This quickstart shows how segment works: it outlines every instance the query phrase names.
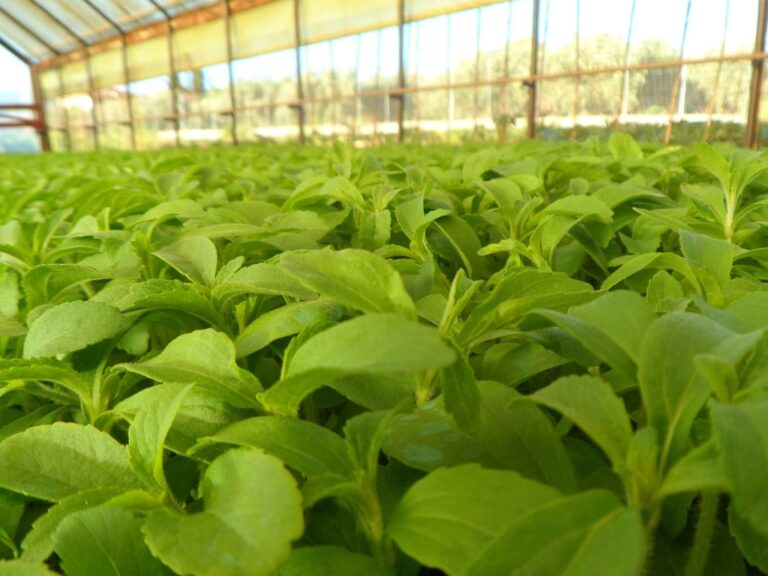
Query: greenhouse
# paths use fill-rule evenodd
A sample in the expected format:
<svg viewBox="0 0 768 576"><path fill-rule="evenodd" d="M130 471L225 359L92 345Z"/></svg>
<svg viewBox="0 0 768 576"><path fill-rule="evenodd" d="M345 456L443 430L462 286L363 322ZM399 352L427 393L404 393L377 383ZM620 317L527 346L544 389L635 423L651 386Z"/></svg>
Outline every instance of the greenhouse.
<svg viewBox="0 0 768 576"><path fill-rule="evenodd" d="M35 86L28 100L2 104L34 104L34 124L43 150L143 149L170 146L267 141L322 141L341 137L365 145L405 139L434 142L491 141L535 134L548 138L605 135L621 125L644 140L691 142L702 138L753 144L768 137L768 129L759 129L768 111L759 112L763 93L764 27L758 0L511 0L502 2L486 0L303 0L130 0L6 0L0 7L0 40L7 51L28 66L30 78L16 81Z"/></svg>
<svg viewBox="0 0 768 576"><path fill-rule="evenodd" d="M765 74L768 0L0 0L0 576L753 576L768 573L768 82Z"/></svg>

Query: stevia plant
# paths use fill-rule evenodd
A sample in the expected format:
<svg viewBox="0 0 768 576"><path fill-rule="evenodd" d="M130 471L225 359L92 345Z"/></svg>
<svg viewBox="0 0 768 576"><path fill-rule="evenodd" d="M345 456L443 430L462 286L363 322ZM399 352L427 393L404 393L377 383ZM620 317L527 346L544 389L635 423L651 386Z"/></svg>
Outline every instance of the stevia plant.
<svg viewBox="0 0 768 576"><path fill-rule="evenodd" d="M607 142L560 143L528 142L502 147L404 147L373 149L282 147L27 157L0 163L0 574L83 576L148 574L239 575L587 575L736 575L768 570L768 369L765 229L766 156L700 144L692 149L644 146L618 133Z"/></svg>

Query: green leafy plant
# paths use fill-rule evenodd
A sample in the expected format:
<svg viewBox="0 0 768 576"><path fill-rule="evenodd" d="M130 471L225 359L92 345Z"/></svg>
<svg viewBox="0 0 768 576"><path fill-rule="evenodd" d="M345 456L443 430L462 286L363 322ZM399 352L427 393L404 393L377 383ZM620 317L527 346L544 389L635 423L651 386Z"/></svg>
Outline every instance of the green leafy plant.
<svg viewBox="0 0 768 576"><path fill-rule="evenodd" d="M157 574L318 576L521 575L710 576L768 572L768 290L768 165L763 154L699 144L692 148L649 146L618 133L604 142L524 142L508 146L346 148L274 147L26 157L0 164L0 576Z"/></svg>

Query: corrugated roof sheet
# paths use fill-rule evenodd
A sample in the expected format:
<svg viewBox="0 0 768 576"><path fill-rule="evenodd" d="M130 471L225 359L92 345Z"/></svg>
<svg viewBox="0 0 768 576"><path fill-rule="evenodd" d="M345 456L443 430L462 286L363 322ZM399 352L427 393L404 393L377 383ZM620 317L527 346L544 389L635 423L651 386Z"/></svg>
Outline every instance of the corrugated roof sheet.
<svg viewBox="0 0 768 576"><path fill-rule="evenodd" d="M164 20L163 10L171 17L193 8L215 4L221 0L2 0L0 4L0 39L11 46L30 61L34 62L81 47L118 34L117 26L124 32L146 24Z"/></svg>

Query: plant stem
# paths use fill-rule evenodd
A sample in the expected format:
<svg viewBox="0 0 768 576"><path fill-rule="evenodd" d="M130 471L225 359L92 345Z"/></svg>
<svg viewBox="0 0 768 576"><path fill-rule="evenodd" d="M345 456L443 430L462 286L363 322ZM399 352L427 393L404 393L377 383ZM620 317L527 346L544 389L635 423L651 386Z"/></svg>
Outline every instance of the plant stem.
<svg viewBox="0 0 768 576"><path fill-rule="evenodd" d="M702 493L699 506L699 513L695 532L694 541L686 567L685 576L701 576L704 572L708 559L711 546L711 542L714 531L716 518L719 505L719 494L715 493Z"/></svg>

